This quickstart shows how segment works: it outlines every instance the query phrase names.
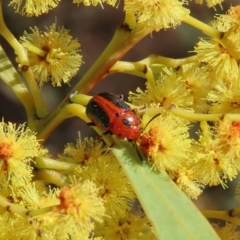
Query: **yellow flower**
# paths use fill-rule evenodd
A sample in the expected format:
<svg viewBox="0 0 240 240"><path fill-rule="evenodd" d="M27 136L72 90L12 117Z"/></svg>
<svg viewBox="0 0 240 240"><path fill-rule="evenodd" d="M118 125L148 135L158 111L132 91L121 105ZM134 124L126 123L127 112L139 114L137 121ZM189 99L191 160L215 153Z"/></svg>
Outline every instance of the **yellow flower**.
<svg viewBox="0 0 240 240"><path fill-rule="evenodd" d="M29 209L40 209L45 207L52 206L59 204L59 200L56 195L59 193L59 189L51 190L50 188L48 189L42 185L46 184L37 180L36 182L32 182L28 183L22 188L16 189L18 190L14 192L15 203L21 199L19 203L21 205Z"/></svg>
<svg viewBox="0 0 240 240"><path fill-rule="evenodd" d="M201 127L202 131L198 141L193 142L192 152L194 152L194 157L195 163L192 168L193 174L198 180L204 184L208 184L211 186L215 186L220 184L224 187L226 187L225 183L229 180L232 181L237 175L239 171L239 166L238 159L231 159L231 156L227 155L226 151L223 147L222 143L219 141L218 136L219 135L215 136L216 132L218 131L217 126L213 127L208 126L207 122L201 122Z"/></svg>
<svg viewBox="0 0 240 240"><path fill-rule="evenodd" d="M16 126L16 124L0 122L0 172L1 176L7 174L8 178L13 184L19 185L24 184L25 181L29 181L32 176L32 169L30 163L36 156L44 154L45 152L41 147L36 137L34 132L26 128L24 124L22 125Z"/></svg>
<svg viewBox="0 0 240 240"><path fill-rule="evenodd" d="M57 86L61 86L62 82L67 84L71 79L77 72L82 62L81 60L81 56L79 53L79 49L80 45L76 39L72 41L72 37L67 33L70 32L62 27L58 29L55 23L45 29L47 29L46 33L39 31L37 27L31 29L32 33L23 32L25 33L20 39L22 44L28 48L28 55L30 63L30 66L36 79L40 85L51 80L52 84Z"/></svg>
<svg viewBox="0 0 240 240"><path fill-rule="evenodd" d="M65 161L72 162L81 164L76 170L74 174L78 178L80 182L87 180L91 180L96 185L99 190L97 195L102 198L107 211L113 211L119 214L123 211L130 208L129 202L135 199L135 195L129 181L126 176L117 160L112 153L107 147L104 147L102 143L96 140L86 138L84 141L78 141L76 145L68 144L64 151L64 155L60 155L59 158L61 161Z"/></svg>
<svg viewBox="0 0 240 240"><path fill-rule="evenodd" d="M71 239L88 239L89 235L90 235L94 228L94 221L98 222L102 222L105 210L102 199L98 197L98 190L95 185L90 181L85 181L81 184L76 178L72 177L70 180L70 186L66 186L61 189L58 195L60 201L59 205L53 208L53 212L47 214L49 221L44 223L49 232L53 232L55 237L54 239L68 239L70 235ZM50 216L53 218L49 218Z"/></svg>
<svg viewBox="0 0 240 240"><path fill-rule="evenodd" d="M206 3L209 8L212 7L213 7L218 4L220 5L224 0L206 0ZM198 4L203 4L203 0L196 0L194 1Z"/></svg>
<svg viewBox="0 0 240 240"><path fill-rule="evenodd" d="M206 113L206 112L208 108L208 103L206 99L208 93L210 89L209 73L205 71L200 66L196 64L187 64L182 66L178 73L178 75L182 76L183 79L186 83L188 91L190 91L190 96L191 94L193 98L193 102L192 107L195 111L197 113Z"/></svg>
<svg viewBox="0 0 240 240"><path fill-rule="evenodd" d="M216 83L218 79L225 79L229 78L235 82L238 78L239 71L238 64L240 57L240 46L239 42L240 34L240 5L235 7L231 7L227 14L218 15L214 21L210 24L217 30L222 33L221 39L210 39L206 40L202 39L200 41L195 48L195 51L197 54L199 62L203 62L207 65L203 66L210 72L212 72L209 78L211 82Z"/></svg>
<svg viewBox="0 0 240 240"><path fill-rule="evenodd" d="M73 0L73 3L75 3L79 5L81 3L82 3L86 6L97 6L98 4L103 5L101 4L106 3L112 6L115 6L118 1L116 0Z"/></svg>
<svg viewBox="0 0 240 240"><path fill-rule="evenodd" d="M113 6L113 7L118 3L120 2L117 0L105 0L103 1L109 5ZM117 6L118 6L118 5L117 4Z"/></svg>
<svg viewBox="0 0 240 240"><path fill-rule="evenodd" d="M240 160L239 162L240 156L240 137L239 139L240 133L240 121L233 121L233 122L229 120L225 116L224 120L220 121L218 125L216 127L216 141L218 141L218 144L221 149L221 151L225 154L227 159L228 159L229 164L232 164L232 167L239 171L240 171Z"/></svg>
<svg viewBox="0 0 240 240"><path fill-rule="evenodd" d="M189 15L189 10L182 6L186 1L172 0L124 0L124 9L127 14L131 15L136 17L137 22L143 26L144 28L148 28L152 31L158 31L162 28L166 28L175 27L181 23L181 21Z"/></svg>
<svg viewBox="0 0 240 240"><path fill-rule="evenodd" d="M128 213L123 217L116 215L115 214L105 218L105 221L103 225L98 225L96 231L96 235L104 236L104 240L135 240L156 239L153 234L152 228L148 220L145 215L139 213L135 214Z"/></svg>
<svg viewBox="0 0 240 240"><path fill-rule="evenodd" d="M98 197L98 190L94 184L90 181L79 182L76 178L69 178L69 185L60 189L48 190L49 191L42 190L42 186L39 187L39 183L30 183L12 193L8 198L18 207L17 204L26 208L26 217L6 211L1 214L1 219L4 224L5 222L5 230L0 232L0 236L11 236L11 239L37 239L37 236L46 239L74 239L88 240L90 235L94 228L95 222L102 222L105 210L102 199ZM5 188L9 187L5 183ZM9 235L7 234L12 231Z"/></svg>
<svg viewBox="0 0 240 240"><path fill-rule="evenodd" d="M103 143L98 140L91 138L86 138L82 141L81 139L77 140L77 142L75 145L71 143L68 143L65 148L63 154L60 154L58 157L60 161L75 163L77 164L84 165L88 162L89 159L96 159L100 157L103 157L111 153L110 149L103 145Z"/></svg>
<svg viewBox="0 0 240 240"><path fill-rule="evenodd" d="M186 169L185 167L183 168L178 170L177 172L173 173L173 180L177 185L189 198L196 199L202 192L203 184L195 180L195 177L192 170Z"/></svg>
<svg viewBox="0 0 240 240"><path fill-rule="evenodd" d="M20 14L28 16L28 17L33 16L38 16L44 13L46 13L50 10L56 7L60 1L61 0L43 0L39 1L33 0L24 0L26 1L18 0L10 0L12 1L8 4L13 6L16 12L20 13Z"/></svg>
<svg viewBox="0 0 240 240"><path fill-rule="evenodd" d="M44 227L44 224L48 225L50 219L50 223L53 217L49 217L49 213L40 215L35 217L34 219L27 216L28 211L34 210L41 211L41 207L42 208L59 204L59 200L55 196L57 191L41 191L43 183L36 182L29 183L19 188L11 189L11 194L7 195L3 192L4 188L8 190L10 189L8 185L1 180L0 187L1 195L6 197L8 199L17 206L26 208L26 216L21 216L15 213L10 211L6 211L1 214L1 221L4 225L3 230L1 224L0 229L0 239L3 239L3 235L7 239L36 239L45 234L47 230L49 235L46 235L51 239L50 235L53 235Z"/></svg>
<svg viewBox="0 0 240 240"><path fill-rule="evenodd" d="M60 214L73 216L77 222L81 222L81 224L91 224L92 220L102 222L102 216L104 215L105 209L103 204L103 200L98 197L98 192L99 190L92 181L88 180L84 181L83 183L79 183L75 178L70 178L71 184L70 186L66 186L61 189L58 197L60 201L59 205L55 207L53 211Z"/></svg>
<svg viewBox="0 0 240 240"><path fill-rule="evenodd" d="M147 156L154 167L161 171L177 171L183 166L188 166L188 159L191 141L189 137L188 130L189 132L188 122L182 119L178 118L173 115L169 114L169 115L160 116L152 120L144 131L139 141L140 148L146 156Z"/></svg>
<svg viewBox="0 0 240 240"><path fill-rule="evenodd" d="M216 21L213 22L214 26L220 31L224 32L223 39L224 43L225 42L231 46L231 51L236 52L237 52L236 55L239 56L240 46L239 42L240 34L240 5L238 5L233 7L233 6L228 10L226 14L223 14L218 16Z"/></svg>
<svg viewBox="0 0 240 240"><path fill-rule="evenodd" d="M226 77L236 79L238 76L238 65L237 61L228 49L214 39L207 40L201 39L200 41L195 48L195 52L197 53L198 59L201 62L203 62L207 64L205 67L207 70L212 71L211 77L213 81L217 78L222 78Z"/></svg>
<svg viewBox="0 0 240 240"><path fill-rule="evenodd" d="M104 204L106 208L107 213L110 211L115 212L119 215L126 210L130 210L131 204L136 197L129 181L118 162L116 158L111 154L95 159L91 158L82 169L80 172L76 171L76 176L83 180L90 179L99 189L98 196L104 200Z"/></svg>
<svg viewBox="0 0 240 240"><path fill-rule="evenodd" d="M187 89L187 85L185 81L179 76L170 69L164 68L163 72L160 75L158 79L153 84L147 83L145 92L138 88L136 93L130 92L129 100L135 105L142 105L154 103L158 104L160 106L167 107L167 108L173 105L180 107L187 108L191 108L193 103L193 98L190 94L190 90Z"/></svg>
<svg viewBox="0 0 240 240"><path fill-rule="evenodd" d="M239 240L240 238L240 234L238 230L238 226L233 224L233 223L226 222L225 225L226 226L219 226L219 224L213 223L211 223L212 226L217 233L221 240Z"/></svg>
<svg viewBox="0 0 240 240"><path fill-rule="evenodd" d="M81 3L82 3L86 6L92 6L90 5L97 6L98 4L102 5L103 1L104 0L73 0L73 3L75 3L79 5Z"/></svg>
<svg viewBox="0 0 240 240"><path fill-rule="evenodd" d="M24 240L29 239L36 239L38 238L38 234L36 232L33 227L31 227L29 223L29 219L27 217L23 217L6 211L4 214L1 214L0 219L1 223L0 228L0 239L4 239L8 240L15 239L20 239Z"/></svg>
<svg viewBox="0 0 240 240"><path fill-rule="evenodd" d="M219 113L223 114L230 113L240 113L240 88L239 84L234 82L234 80L230 78L226 81L218 79L220 80L212 86L212 90L208 93L207 99L211 104L209 108L209 112L212 113Z"/></svg>
<svg viewBox="0 0 240 240"><path fill-rule="evenodd" d="M58 218L52 218L52 221L48 223L48 225L43 229L40 228L39 231L41 233L37 234L42 238L42 233L45 233L45 239L67 240L70 239L89 240L89 236L90 236L93 230L93 223L91 224L91 228L87 229L86 225L82 225L79 221L78 224L71 216L58 214ZM43 230L46 230L46 232L43 232Z"/></svg>

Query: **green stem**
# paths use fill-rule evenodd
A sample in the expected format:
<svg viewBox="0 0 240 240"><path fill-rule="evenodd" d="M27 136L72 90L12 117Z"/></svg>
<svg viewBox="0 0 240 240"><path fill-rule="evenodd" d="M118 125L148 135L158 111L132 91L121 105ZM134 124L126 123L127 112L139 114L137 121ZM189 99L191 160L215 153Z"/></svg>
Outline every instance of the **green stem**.
<svg viewBox="0 0 240 240"><path fill-rule="evenodd" d="M189 57L176 59L165 57L158 55L153 54L148 57L138 62L141 64L144 64L148 66L150 66L154 64L161 64L168 67L177 68L185 64L191 63L195 63L197 60L197 56L195 55Z"/></svg>
<svg viewBox="0 0 240 240"><path fill-rule="evenodd" d="M38 138L41 139L45 139L47 138L49 133L54 129L54 127L58 125L63 121L68 118L70 118L76 116L80 118L86 122L90 122L90 121L86 115L85 112L85 107L81 105L73 103L65 106L64 107L55 117L47 126L40 132L39 131ZM102 135L102 137L106 143L110 146L113 144L112 139L107 136L103 135L103 131L97 127L93 127L94 130L100 135Z"/></svg>
<svg viewBox="0 0 240 240"><path fill-rule="evenodd" d="M45 51L41 49L40 49L32 44L28 42L24 42L22 45L29 51L36 54L37 55L42 57L46 57L46 53L47 55L46 51Z"/></svg>
<svg viewBox="0 0 240 240"><path fill-rule="evenodd" d="M31 210L28 212L28 216L33 217L37 217L35 216L41 215L45 213L51 212L53 208L57 206L56 204L56 206L52 206L38 209Z"/></svg>
<svg viewBox="0 0 240 240"><path fill-rule="evenodd" d="M2 0L0 2L0 33L8 42L12 47L16 53L19 59L19 62L24 66L29 66L29 63L28 56L27 56L25 48L21 45L9 30L6 25L3 18L2 4Z"/></svg>
<svg viewBox="0 0 240 240"><path fill-rule="evenodd" d="M70 98L70 101L73 103L79 104L83 106L86 106L91 98L91 96L83 94L76 94Z"/></svg>
<svg viewBox="0 0 240 240"><path fill-rule="evenodd" d="M201 211L203 215L207 218L217 219L224 220L228 222L230 222L239 226L240 226L240 218L236 217L232 217L230 214L230 211L219 211L207 210L203 210Z"/></svg>
<svg viewBox="0 0 240 240"><path fill-rule="evenodd" d="M170 107L169 109L160 107L158 108L148 108L145 110L145 114L149 116L146 117L146 119L150 119L158 114L162 113L165 109L165 111L169 111L175 115L175 116L183 118L193 122L200 121L217 121L221 119L226 118L230 121L239 121L240 119L240 114L203 114L195 113L190 111L175 107Z"/></svg>
<svg viewBox="0 0 240 240"><path fill-rule="evenodd" d="M51 237L47 232L46 233L44 229L40 228L41 224L39 227L39 222L36 220L30 217L27 218L29 218L28 221L30 225L35 231L37 236L42 240L53 240L52 234ZM29 214L31 212L30 210Z"/></svg>
<svg viewBox="0 0 240 240"><path fill-rule="evenodd" d="M34 175L37 180L42 180L55 185L59 187L65 186L67 181L67 177L64 175L54 170L50 170L44 169L43 170L39 170L34 172Z"/></svg>
<svg viewBox="0 0 240 240"><path fill-rule="evenodd" d="M0 197L0 206L1 206L6 209L6 211L12 212L17 214L23 217L26 217L28 212L28 209L27 209L23 207L9 202L5 197L1 196Z"/></svg>
<svg viewBox="0 0 240 240"><path fill-rule="evenodd" d="M39 225L37 224L36 223L32 217L33 217L40 214L46 213L51 211L54 206L49 207L41 209L31 210L29 210L21 206L11 203L5 198L2 196L0 196L0 205L6 209L8 211L19 215L23 217L23 218L27 218L28 221L30 226L36 231L36 235L37 234L41 233L41 239L50 239L47 233L42 232L42 229L39 229Z"/></svg>
<svg viewBox="0 0 240 240"><path fill-rule="evenodd" d="M73 171L77 165L78 164L64 162L62 161L55 160L45 157L36 157L34 163L34 167L35 167L39 169L49 169L54 170L69 171Z"/></svg>
<svg viewBox="0 0 240 240"><path fill-rule="evenodd" d="M129 50L149 32L147 32L137 28L131 31L124 25L117 29L110 43L89 70L73 89L73 91L77 90L80 93L85 93L89 92L96 83L101 80L105 73L107 73L114 63L118 60Z"/></svg>
<svg viewBox="0 0 240 240"><path fill-rule="evenodd" d="M218 40L221 40L222 32L221 32L197 19L191 16L188 16L182 21L200 30L207 35L214 38Z"/></svg>
<svg viewBox="0 0 240 240"><path fill-rule="evenodd" d="M25 70L27 71L22 71L22 73L27 81L27 84L32 94L33 99L35 103L36 109L36 114L38 118L45 118L48 114L48 109L41 95L40 89L39 88L37 84L32 71L30 67L29 67Z"/></svg>
<svg viewBox="0 0 240 240"><path fill-rule="evenodd" d="M239 215L240 213L240 206L237 207L229 211L229 215L233 217L235 217Z"/></svg>
<svg viewBox="0 0 240 240"><path fill-rule="evenodd" d="M173 108L169 110L176 116L186 119L190 121L216 121L224 117L224 114L200 114L196 113L181 109L182 108ZM239 116L240 118L240 115Z"/></svg>
<svg viewBox="0 0 240 240"><path fill-rule="evenodd" d="M0 67L0 77L12 90L21 102L23 105L26 111L29 120L35 118L35 106L31 95L20 77L18 73L9 60L4 51L0 46L0 60L1 58Z"/></svg>
<svg viewBox="0 0 240 240"><path fill-rule="evenodd" d="M145 75L149 85L150 86L153 88L155 87L155 81L153 73L150 67L146 67L146 70Z"/></svg>
<svg viewBox="0 0 240 240"><path fill-rule="evenodd" d="M185 64L192 63L197 61L197 57L196 55L189 57L178 59L174 59L161 56L153 54L142 60L137 62L133 62L119 61L117 62L110 68L109 73L120 72L139 72L143 73L146 68L146 66L148 67L152 67L152 65L163 65L168 67L177 68Z"/></svg>
<svg viewBox="0 0 240 240"><path fill-rule="evenodd" d="M38 139L42 139L44 141L48 138L49 134L55 129L55 127L59 125L65 120L72 117L77 116L87 122L90 122L85 113L85 107L82 107L84 106L77 104L73 103L71 104L65 105L58 114L54 115L54 118L53 118L38 132Z"/></svg>
<svg viewBox="0 0 240 240"><path fill-rule="evenodd" d="M0 1L0 33L12 47L18 56L19 62L21 65L22 72L26 80L31 93L36 107L36 113L39 118L41 118L45 117L48 113L47 107L46 106L41 95L40 89L39 89L37 84L32 73L29 62L26 50L16 39L10 31L6 25L4 21L2 7L2 1Z"/></svg>

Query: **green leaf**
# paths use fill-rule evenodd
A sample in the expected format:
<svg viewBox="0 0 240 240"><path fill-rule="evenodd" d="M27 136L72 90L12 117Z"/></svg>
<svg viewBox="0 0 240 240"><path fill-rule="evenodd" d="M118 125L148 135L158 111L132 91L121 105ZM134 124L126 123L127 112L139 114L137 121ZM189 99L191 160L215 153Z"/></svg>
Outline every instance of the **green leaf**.
<svg viewBox="0 0 240 240"><path fill-rule="evenodd" d="M136 194L145 212L155 229L155 232L158 239L165 240L175 239L180 240L215 240L220 239L206 219L195 206L168 176L164 173L155 173L148 164L146 158L144 164L139 157L135 148L125 141L121 141L115 138L114 137L115 144L112 150L114 154L117 158L129 179Z"/></svg>

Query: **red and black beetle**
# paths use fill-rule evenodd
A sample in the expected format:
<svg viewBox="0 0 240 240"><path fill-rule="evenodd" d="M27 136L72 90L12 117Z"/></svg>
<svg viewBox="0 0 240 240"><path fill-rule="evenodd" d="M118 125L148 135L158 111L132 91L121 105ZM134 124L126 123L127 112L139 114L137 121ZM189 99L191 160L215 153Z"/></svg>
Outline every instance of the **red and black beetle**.
<svg viewBox="0 0 240 240"><path fill-rule="evenodd" d="M126 138L129 141L136 141L139 137L141 133L141 129L140 125L141 123L140 119L136 114L130 107L130 106L123 101L122 95L115 95L111 93L104 92L94 96L89 102L86 107L86 114L93 124L106 131L107 133L114 134L117 138L122 139Z"/></svg>

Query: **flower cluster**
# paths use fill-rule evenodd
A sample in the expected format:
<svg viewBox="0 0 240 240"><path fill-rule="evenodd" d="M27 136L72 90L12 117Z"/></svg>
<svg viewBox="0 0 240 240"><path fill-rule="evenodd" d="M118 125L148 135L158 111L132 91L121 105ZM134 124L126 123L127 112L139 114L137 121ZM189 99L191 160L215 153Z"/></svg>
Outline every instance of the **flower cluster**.
<svg viewBox="0 0 240 240"><path fill-rule="evenodd" d="M12 0L9 5L14 7L15 11L23 15L25 15L29 17L34 16L38 16L44 13L46 13L50 10L58 6L58 2L59 4L60 0L49 0L51 1L46 0L44 1L38 2L31 0L27 0L23 2L19 0Z"/></svg>
<svg viewBox="0 0 240 240"><path fill-rule="evenodd" d="M5 211L1 216L1 221L2 221L0 237L3 238L10 237L17 239L37 239L37 237L55 239L67 239L69 235L76 239L78 238L87 240L89 235L94 228L94 221L102 221L101 219L104 214L105 209L103 205L103 202L97 195L98 190L92 182L86 181L80 184L75 181L69 183L69 185L59 189L51 190L49 187L48 189L42 184L38 182L29 183L23 188L19 189L12 194L12 201L20 208L25 209L25 215L35 215L34 219L29 217L29 219L24 216L14 214L10 211ZM4 193L1 188L1 195L5 194Z"/></svg>
<svg viewBox="0 0 240 240"><path fill-rule="evenodd" d="M186 108L190 108L193 104L193 98L190 93L190 91L187 87L187 82L183 79L181 75L177 74L173 69L165 68L159 75L158 79L154 83L154 85L148 82L146 84L146 90L143 92L139 87L136 93L131 92L129 98L130 101L137 106L140 105L155 103L159 105L159 107L169 107L172 103L176 106Z"/></svg>
<svg viewBox="0 0 240 240"><path fill-rule="evenodd" d="M22 186L28 181L32 178L32 170L31 163L35 157L45 154L46 152L40 145L36 137L36 134L29 129L26 128L24 124L17 126L16 124L8 123L4 123L3 120L0 124L0 168L1 180L3 178L12 184L17 187Z"/></svg>
<svg viewBox="0 0 240 240"><path fill-rule="evenodd" d="M200 188L206 185L220 185L225 187L228 180L232 181L240 171L239 166L239 134L238 121L232 121L227 116L222 118L219 117L212 128L206 121L201 121L200 128L197 135L198 140L193 140L190 134L192 127L188 121L183 121L179 116L191 120L194 113L196 121L200 115L195 114L196 113L209 113L216 114L239 113L239 106L238 51L236 46L236 42L239 24L239 6L235 7L231 7L227 14L218 16L212 24L217 30L223 32L223 36L221 40L213 38L209 40L200 40L195 49L197 62L184 64L176 69L170 67L161 69L159 76L155 76L156 80L148 79L145 92L138 88L136 93L131 92L129 99L134 105L146 105L156 110L152 112L161 114L147 116L143 122L144 130L138 144L153 166L159 170L168 172L174 181L190 196L196 198L201 192ZM183 109L175 115L174 108ZM146 110L146 115L151 112L151 110ZM180 177L184 178L184 185L183 183ZM195 187L191 187L193 182Z"/></svg>
<svg viewBox="0 0 240 240"><path fill-rule="evenodd" d="M205 68L211 72L211 78L218 83L218 79L224 79L225 81L232 82L237 80L238 75L239 71L238 67L239 55L239 50L240 50L238 42L239 36L239 21L240 11L239 12L240 5L235 7L231 7L227 13L223 15L219 15L216 20L212 22L212 26L216 29L223 33L220 41L214 38L208 39L201 39L195 48L199 61L206 63Z"/></svg>
<svg viewBox="0 0 240 240"><path fill-rule="evenodd" d="M30 63L30 66L33 72L35 78L40 85L51 80L52 84L57 86L61 86L61 82L68 83L71 79L77 72L81 64L81 57L79 54L79 49L80 45L77 40L72 40L72 37L68 33L69 31L63 28L57 28L56 24L52 24L51 26L46 29L46 32L42 32L36 27L31 29L32 33L25 32L21 38L21 42L28 50L28 55Z"/></svg>
<svg viewBox="0 0 240 240"><path fill-rule="evenodd" d="M163 28L175 27L180 24L182 20L188 16L189 10L181 6L187 1L169 0L171 1L159 0L152 0L154 1L142 0L134 1L128 0L124 0L124 9L128 15L136 15L136 20L143 28L148 28L152 31L158 31Z"/></svg>
<svg viewBox="0 0 240 240"><path fill-rule="evenodd" d="M226 223L223 227L218 224L214 223L211 224L215 230L218 234L218 237L219 235L220 239L225 240L229 240L230 235L231 236L230 240L235 240L239 239L239 235L237 231L237 226L231 223Z"/></svg>
<svg viewBox="0 0 240 240"><path fill-rule="evenodd" d="M28 126L0 122L0 239L45 239L118 240L155 239L159 232L157 223L147 216L149 208L144 208L147 204L134 181L132 176L146 176L145 170L149 169L154 176L169 176L167 180L177 191L182 190L190 199L197 199L205 187L221 185L224 189L240 172L240 73L239 69L240 57L240 5L230 7L226 14L216 15L214 20L209 24L205 24L191 16L186 0L124 0L121 4L126 17L117 29L113 39L103 53L73 90L53 112L49 113L42 96L40 87L49 80L53 86L60 86L71 81L81 65L80 43L69 35L69 30L54 23L43 31L34 26L17 41L4 22L0 3L0 34L10 43L17 55L17 60L24 79L11 67L10 61L1 63L0 78L6 82L23 104L26 110ZM100 121L109 123L108 131L114 135L113 126L121 114L129 111L143 118L135 124L139 130L139 137L134 143L140 157L145 154L147 161L138 163L131 161L125 164L125 157L134 158L132 152L123 152L122 161L118 154L120 144L112 151L99 140L88 138L77 140L76 144L68 143L61 154L55 158L41 145L61 122L68 118L76 116L88 122L86 106L90 96L85 99L82 93L87 91L103 77L118 71L146 77L146 90L137 88L136 92L129 92L130 109L117 100L105 99L109 104L99 106L95 123L101 129ZM200 38L192 52L193 56L180 59L172 59L152 54L143 60L132 63L119 61L122 56L135 44L145 36L161 29L175 28L183 22L187 23L207 33L208 38ZM29 17L41 15L57 7L60 1L11 0L8 6L13 6L16 12ZM234 240L239 238L235 225L228 223L222 228L213 223L213 227L222 239L226 239L229 234ZM73 0L75 6L103 6L107 4L114 7L120 5L118 0ZM117 132L133 130L130 122L132 115L116 123ZM219 216L228 221L233 217L235 223L239 224L235 217L239 214L240 208L228 214L224 213ZM224 0L206 0L206 5L210 7L221 4ZM136 180L146 180L146 186L154 185L150 192L158 192L156 184L145 178ZM134 167L133 175L129 174L127 167ZM195 0L196 3L202 4L204 0ZM6 57L0 48L1 58ZM150 190L141 186L140 190ZM139 113L134 107L139 108Z"/></svg>
<svg viewBox="0 0 240 240"><path fill-rule="evenodd" d="M152 231L147 219L140 214L132 216L130 213L136 201L136 197L130 183L118 162L110 150L105 147L99 140L89 139L85 139L84 141L78 140L76 145L70 144L67 145L63 153L59 156L58 160L65 162L69 162L78 164L73 174L75 181L82 182L89 180L95 184L98 190L98 196L102 201L105 208L105 214L102 218L103 222L96 224L96 227L94 231L94 236L101 236L110 240L114 235L116 239L131 239L131 235L141 236L142 233L147 231L151 235ZM123 224L119 225L119 221L125 221L129 224L127 232L125 229L126 225ZM73 175L69 175L69 179L71 179ZM140 220L142 224L138 224Z"/></svg>
<svg viewBox="0 0 240 240"><path fill-rule="evenodd" d="M218 3L219 5L224 1L222 0L206 0L206 3L208 7L213 7L217 5ZM198 4L203 4L204 1L202 0L196 0L194 1Z"/></svg>
<svg viewBox="0 0 240 240"><path fill-rule="evenodd" d="M46 0L38 2L39 1L29 0L24 1L18 0L11 0L10 4L8 5L13 6L16 12L29 17L35 16L39 16L45 13L47 13L54 8L58 6L60 0ZM102 5L104 3L109 4L107 5L115 6L117 2L116 0L73 0L73 4L74 3L78 5L82 3L86 6L97 6L98 4Z"/></svg>
<svg viewBox="0 0 240 240"><path fill-rule="evenodd" d="M101 142L91 139L77 142L76 145L68 144L65 149L63 154L59 155L58 162L75 164L75 170L71 172L61 171L67 175L66 185L61 188L57 187L53 188L47 187L43 181L31 179L35 175L30 163L34 161L34 157L41 158L46 152L37 141L34 133L27 129L22 125L18 127L10 123L6 124L2 122L1 127L0 155L1 157L1 172L0 191L1 195L0 202L1 206L6 202L8 210L1 208L1 221L2 221L0 237L22 238L24 233L24 239L35 239L37 236L55 239L67 239L69 235L74 239L89 239L89 235L94 234L95 239L105 236L105 239L110 239L113 234L118 235L118 231L123 232L115 239L122 239L122 236L128 237L135 236L144 237L143 233L152 235L152 230L146 217L143 213L135 215L130 214L131 210L135 203L136 197L128 180L118 162L112 154ZM127 223L119 227L118 221ZM111 232L107 231L109 225L112 225ZM12 222L8 228L3 227L10 222ZM24 215L29 215L29 219L25 218ZM8 202L3 198L12 200ZM18 231L13 230L18 227ZM16 211L18 214L11 213ZM30 217L34 215L34 219Z"/></svg>

